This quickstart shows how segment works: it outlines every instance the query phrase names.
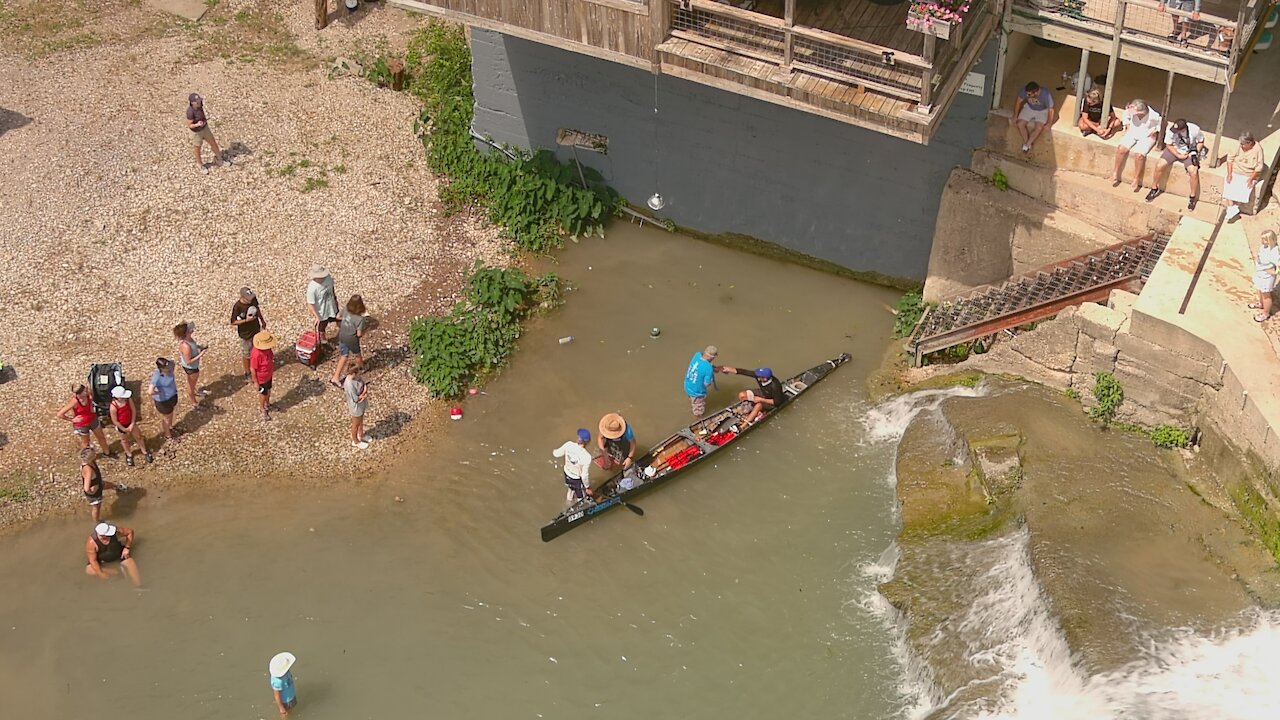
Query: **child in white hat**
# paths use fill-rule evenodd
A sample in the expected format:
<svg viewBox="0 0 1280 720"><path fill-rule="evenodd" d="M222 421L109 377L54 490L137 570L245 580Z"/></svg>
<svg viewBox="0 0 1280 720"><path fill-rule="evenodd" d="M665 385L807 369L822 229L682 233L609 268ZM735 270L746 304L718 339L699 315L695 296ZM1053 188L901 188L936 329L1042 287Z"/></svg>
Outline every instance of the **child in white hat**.
<svg viewBox="0 0 1280 720"><path fill-rule="evenodd" d="M294 679L291 672L291 668L297 659L291 652L281 652L274 656L269 663L270 681L273 690L275 702L282 717L287 717L291 708L295 707L297 700Z"/></svg>

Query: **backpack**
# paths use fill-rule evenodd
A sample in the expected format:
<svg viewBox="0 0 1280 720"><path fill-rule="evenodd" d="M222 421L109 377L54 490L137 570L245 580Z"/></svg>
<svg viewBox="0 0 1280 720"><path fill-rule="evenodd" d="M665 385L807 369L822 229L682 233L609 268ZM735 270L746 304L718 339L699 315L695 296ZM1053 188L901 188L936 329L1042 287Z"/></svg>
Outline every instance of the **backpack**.
<svg viewBox="0 0 1280 720"><path fill-rule="evenodd" d="M112 391L115 387L123 386L125 381L121 363L100 363L91 365L86 383L90 390L92 402L96 413L99 417L104 419L109 417L109 406L112 400Z"/></svg>

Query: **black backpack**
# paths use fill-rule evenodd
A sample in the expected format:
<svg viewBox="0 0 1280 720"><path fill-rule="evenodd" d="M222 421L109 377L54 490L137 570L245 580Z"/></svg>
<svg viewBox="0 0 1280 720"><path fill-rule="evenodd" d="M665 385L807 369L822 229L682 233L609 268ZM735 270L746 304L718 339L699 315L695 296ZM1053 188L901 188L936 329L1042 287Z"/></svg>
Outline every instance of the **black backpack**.
<svg viewBox="0 0 1280 720"><path fill-rule="evenodd" d="M116 387L124 385L124 377L121 363L99 363L91 366L86 383L90 390L93 404L97 415L105 420L109 415L109 408L112 398L112 390Z"/></svg>

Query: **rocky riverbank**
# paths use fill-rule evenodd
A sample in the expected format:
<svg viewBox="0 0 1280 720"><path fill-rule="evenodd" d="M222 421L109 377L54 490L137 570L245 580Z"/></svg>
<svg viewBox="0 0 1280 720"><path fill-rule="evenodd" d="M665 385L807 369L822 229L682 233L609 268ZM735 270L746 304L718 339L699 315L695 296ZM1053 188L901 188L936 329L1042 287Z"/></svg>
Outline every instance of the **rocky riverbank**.
<svg viewBox="0 0 1280 720"><path fill-rule="evenodd" d="M932 680L938 717L954 717L956 709L987 710L1008 705L1027 677L1027 662L1075 667L1084 678L1114 672L1136 661L1180 627L1204 635L1243 624L1249 607L1280 607L1280 582L1274 559L1251 533L1227 499L1247 469L1237 462L1225 444L1207 439L1199 452L1156 449L1144 435L1102 428L1082 414L1076 401L1036 385L988 378L984 397L948 397L935 412L921 412L909 427L899 447L897 474L902 517L900 556L893 579L881 591L903 615L909 652L923 663L922 673Z"/></svg>
<svg viewBox="0 0 1280 720"><path fill-rule="evenodd" d="M0 192L7 210L0 218L0 250L10 322L0 326L0 355L7 367L0 398L0 531L59 508L80 511L74 442L68 424L52 418L93 362L121 362L136 394L158 357L177 353L170 328L181 320L195 320L198 340L211 346L200 380L212 393L198 408L178 402L179 442L161 443L155 412L142 397L142 428L158 457L153 465L128 468L119 460L103 462L105 476L152 492L197 478L236 476L286 478L289 483L321 483L370 475L409 434L410 421L444 414L408 376L407 328L411 317L451 308L473 261L510 262L510 253L494 227L468 216L446 216L437 205L438 180L427 169L414 126L420 107L410 95L380 89L358 77L329 78L326 58L399 48L421 20L396 10L367 9L318 33L311 29L311 5L238 0L212 3L200 23L189 23L139 3L21 3L0 7L0 86L7 88L0 110ZM375 442L368 452L350 447L343 398L327 383L332 357L315 373L292 360L292 341L310 325L304 297L307 270L315 262L329 267L341 299L361 293L376 324L363 343L374 387L366 427ZM255 395L241 371L238 342L227 320L238 290L246 285L256 290L272 331L282 339L273 399L281 409L272 423L257 420ZM234 164L202 174L195 167L183 114L189 92L204 94L214 134ZM414 421L413 434L430 426Z"/></svg>

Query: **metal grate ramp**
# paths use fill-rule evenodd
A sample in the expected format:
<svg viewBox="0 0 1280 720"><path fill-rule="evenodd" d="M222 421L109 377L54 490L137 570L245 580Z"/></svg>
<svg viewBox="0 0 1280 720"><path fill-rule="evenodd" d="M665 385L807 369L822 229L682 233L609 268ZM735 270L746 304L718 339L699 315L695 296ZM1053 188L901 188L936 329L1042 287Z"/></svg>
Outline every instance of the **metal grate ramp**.
<svg viewBox="0 0 1280 720"><path fill-rule="evenodd" d="M1133 282L1143 282L1149 277L1168 242L1168 235L1150 235L1055 263L1012 278L997 286L985 286L927 309L907 343L918 367L924 355L1053 315L1068 306L1107 299L1111 290Z"/></svg>

